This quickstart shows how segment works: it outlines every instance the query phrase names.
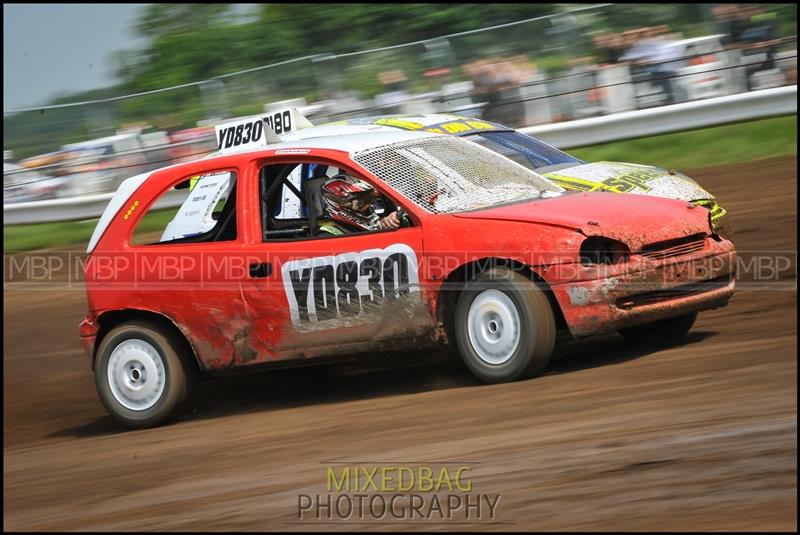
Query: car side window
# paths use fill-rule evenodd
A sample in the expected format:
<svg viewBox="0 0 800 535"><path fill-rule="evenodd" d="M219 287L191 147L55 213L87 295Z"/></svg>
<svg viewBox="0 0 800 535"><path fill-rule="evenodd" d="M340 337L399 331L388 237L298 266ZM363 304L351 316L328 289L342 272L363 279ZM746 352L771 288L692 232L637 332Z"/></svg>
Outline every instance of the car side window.
<svg viewBox="0 0 800 535"><path fill-rule="evenodd" d="M131 245L155 244L210 242L235 240L237 236L236 221L236 173L232 171L220 171L186 177L171 188L152 204L147 212L138 223L131 238Z"/></svg>
<svg viewBox="0 0 800 535"><path fill-rule="evenodd" d="M308 218L306 214L302 180L300 176L303 165L296 163L263 166L259 174L259 201L263 240L302 238L309 236Z"/></svg>
<svg viewBox="0 0 800 535"><path fill-rule="evenodd" d="M334 166L319 162L298 162L286 164L268 165L261 168L259 176L259 192L263 241L337 237L319 233L318 223L325 217L320 197L320 188L323 181L344 171ZM386 196L380 195L373 205L377 215L382 216L396 209L393 202Z"/></svg>
<svg viewBox="0 0 800 535"><path fill-rule="evenodd" d="M276 199L276 209L275 219L284 220L307 218L307 214L303 199L297 196L291 187L302 192L304 189L304 182L311 178L325 176L331 177L336 175L339 171L338 167L312 163L310 164L297 164L288 175L286 181L291 184L284 183L280 188L281 192L279 198Z"/></svg>

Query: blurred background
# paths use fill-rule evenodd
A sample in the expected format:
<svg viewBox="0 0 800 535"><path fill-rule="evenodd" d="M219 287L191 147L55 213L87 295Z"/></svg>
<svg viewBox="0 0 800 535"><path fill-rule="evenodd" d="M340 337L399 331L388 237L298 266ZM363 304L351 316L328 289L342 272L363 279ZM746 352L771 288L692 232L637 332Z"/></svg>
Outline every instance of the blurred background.
<svg viewBox="0 0 800 535"><path fill-rule="evenodd" d="M4 528L10 531L295 530L297 494L322 492L327 461L473 461L477 493L503 494L497 525L478 528L586 531L797 531L797 225L796 4L39 4L4 4ZM114 423L97 398L92 371L77 337L87 306L82 277L88 240L119 181L144 171L203 156L216 148L213 126L221 120L297 105L315 124L372 114L450 112L497 121L559 146L584 161L634 162L684 170L725 206L735 228L738 288L728 307L702 313L689 336L668 346L632 344L616 334L559 343L543 378L500 385L480 385L455 358L439 361L422 351L350 364L210 379L201 383L189 415L172 425L129 433Z"/></svg>
<svg viewBox="0 0 800 535"><path fill-rule="evenodd" d="M378 114L448 112L487 119L517 128L575 120L796 84L796 4L450 4L291 4L245 5L213 4L151 4L141 6L130 29L142 45L137 49L107 51L117 84L60 97L35 107L4 109L4 204L111 192L127 177L168 164L201 157L215 148L213 125L226 118L260 113L274 106L295 105L316 124L352 117Z"/></svg>

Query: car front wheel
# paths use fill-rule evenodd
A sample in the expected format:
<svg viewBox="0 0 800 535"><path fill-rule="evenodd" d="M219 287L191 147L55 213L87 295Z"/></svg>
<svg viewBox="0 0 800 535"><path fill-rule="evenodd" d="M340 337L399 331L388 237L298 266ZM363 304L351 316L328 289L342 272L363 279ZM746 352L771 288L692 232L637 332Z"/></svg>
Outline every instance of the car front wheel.
<svg viewBox="0 0 800 535"><path fill-rule="evenodd" d="M546 366L552 353L555 341L555 318L547 297L535 282L507 268L497 267L483 273L467 284L458 299L454 316L456 341L461 357L470 371L483 382L494 383L507 382L532 377L540 374Z"/></svg>
<svg viewBox="0 0 800 535"><path fill-rule="evenodd" d="M188 397L193 375L188 356L180 354L183 347L176 335L165 331L153 323L142 321L132 321L117 326L105 336L98 347L95 366L95 384L101 401L109 413L123 424L138 428L151 427L162 423L175 414L180 406Z"/></svg>

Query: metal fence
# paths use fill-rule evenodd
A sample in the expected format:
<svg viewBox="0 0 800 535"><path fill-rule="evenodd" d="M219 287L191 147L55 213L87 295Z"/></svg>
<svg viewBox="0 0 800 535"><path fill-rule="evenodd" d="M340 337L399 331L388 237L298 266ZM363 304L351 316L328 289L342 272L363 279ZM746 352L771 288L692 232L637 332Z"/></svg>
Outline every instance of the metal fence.
<svg viewBox="0 0 800 535"><path fill-rule="evenodd" d="M525 127L519 131L561 148L567 148L636 137L677 131L689 128L697 128L758 118L797 113L797 86L794 85L641 110L613 114L605 116L546 125ZM9 225L87 219L99 217L113 194L109 192L63 198L4 204L4 222ZM175 205L184 199L165 197L160 205L165 208ZM126 168L126 176L138 174L149 168L149 164L142 164L138 169ZM206 149L196 146L196 142L188 142L180 146L192 151ZM186 159L197 157L187 154Z"/></svg>

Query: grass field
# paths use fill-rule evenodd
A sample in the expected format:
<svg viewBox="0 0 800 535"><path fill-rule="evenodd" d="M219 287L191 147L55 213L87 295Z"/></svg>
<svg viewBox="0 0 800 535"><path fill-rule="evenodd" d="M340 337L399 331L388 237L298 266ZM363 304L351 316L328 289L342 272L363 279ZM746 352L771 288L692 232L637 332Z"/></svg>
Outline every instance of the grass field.
<svg viewBox="0 0 800 535"><path fill-rule="evenodd" d="M672 133L569 150L569 153L585 161L617 161L638 163L685 170L792 154L797 153L797 115L780 117L684 132Z"/></svg>
<svg viewBox="0 0 800 535"><path fill-rule="evenodd" d="M87 244L99 218L79 221L60 222L24 225L4 226L4 252L18 252L81 243ZM155 231L164 229L176 212L174 208L148 213L136 230L137 234Z"/></svg>
<svg viewBox="0 0 800 535"><path fill-rule="evenodd" d="M683 170L795 154L797 150L797 116L793 115L690 131L654 136L575 149L567 151L586 161L620 161L647 164ZM78 243L87 243L98 219L82 221L10 226L4 226L4 252L24 251ZM174 211L167 211L147 219L137 231L152 231L163 229Z"/></svg>

